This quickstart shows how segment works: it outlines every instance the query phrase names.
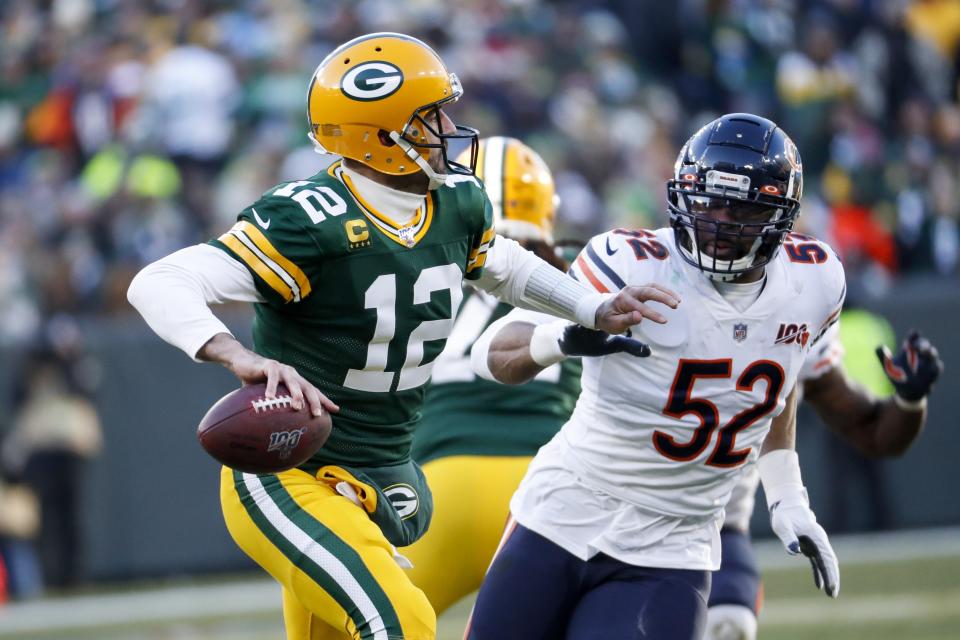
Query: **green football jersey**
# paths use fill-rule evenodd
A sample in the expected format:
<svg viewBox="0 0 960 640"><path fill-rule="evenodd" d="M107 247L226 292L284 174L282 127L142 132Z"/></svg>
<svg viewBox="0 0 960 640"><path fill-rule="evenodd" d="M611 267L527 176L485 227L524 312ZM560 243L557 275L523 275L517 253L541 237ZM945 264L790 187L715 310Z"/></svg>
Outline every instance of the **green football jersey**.
<svg viewBox="0 0 960 640"><path fill-rule="evenodd" d="M271 189L238 216L239 221L230 231L211 242L248 267L265 302L255 305L253 335L255 352L292 366L341 408L334 416L331 437L307 467L329 464L373 465L394 464L408 459L413 429L419 418L425 388L435 359L442 350L462 298L462 279L478 279L494 236L492 208L478 180L466 176L430 192L412 220L403 228L365 202L337 162L323 173Z"/></svg>
<svg viewBox="0 0 960 640"><path fill-rule="evenodd" d="M488 326L508 313L513 307L481 292L468 293L446 348L437 361L426 395L422 419L414 436L413 457L420 465L437 458L458 455L505 456L531 456L557 432L570 416L580 392L581 363L579 359L567 359L544 370L532 381L520 386L503 385L476 377L471 368L469 350L476 339Z"/></svg>

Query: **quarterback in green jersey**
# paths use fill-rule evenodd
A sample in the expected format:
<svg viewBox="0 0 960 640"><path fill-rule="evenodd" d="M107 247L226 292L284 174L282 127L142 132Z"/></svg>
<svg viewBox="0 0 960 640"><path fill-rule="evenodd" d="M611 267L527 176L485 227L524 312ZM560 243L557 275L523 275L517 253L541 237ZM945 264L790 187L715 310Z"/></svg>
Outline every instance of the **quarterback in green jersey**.
<svg viewBox="0 0 960 640"><path fill-rule="evenodd" d="M486 327L505 316L513 307L483 292L466 287L462 307L443 353L438 357L426 393L423 415L414 437L413 458L422 465L434 498L434 513L429 531L418 541L401 552L414 564L409 574L413 582L425 592L438 615L466 595L478 589L500 539L509 511L509 502L536 451L554 436L570 415L580 391L580 361L569 358L548 368L536 379L523 386L507 386L477 377L470 366L470 348ZM496 233L514 239L565 270L566 260L575 258L579 247L562 256L552 244L557 199L553 177L547 165L534 150L514 138L494 137L480 140L476 174L483 180L493 207Z"/></svg>
<svg viewBox="0 0 960 640"><path fill-rule="evenodd" d="M344 158L319 174L273 187L240 214L233 228L207 244L185 248L144 268L133 281L127 296L155 332L196 360L221 363L245 383L266 381L268 396L284 383L294 407L333 413L333 430L325 446L304 466L277 474L247 474L224 468L221 474L221 502L227 527L238 546L282 584L287 640L341 638L426 640L435 637L435 615L422 591L413 585L401 567L409 564L395 549L418 540L429 524L433 502L421 469L410 458L410 445L433 364L453 326L465 279L510 304L555 315L591 328L618 334L642 320L665 321L643 302L651 299L675 306L676 297L655 285L631 287L605 297L587 289L506 237L496 241L491 204L474 172L475 150L466 165L447 159L447 143L477 145L477 132L454 125L443 109L462 95L460 83L428 45L407 35L383 33L359 37L330 52L314 73L308 91L309 136L321 151ZM254 350L243 348L208 307L229 299L255 303Z"/></svg>

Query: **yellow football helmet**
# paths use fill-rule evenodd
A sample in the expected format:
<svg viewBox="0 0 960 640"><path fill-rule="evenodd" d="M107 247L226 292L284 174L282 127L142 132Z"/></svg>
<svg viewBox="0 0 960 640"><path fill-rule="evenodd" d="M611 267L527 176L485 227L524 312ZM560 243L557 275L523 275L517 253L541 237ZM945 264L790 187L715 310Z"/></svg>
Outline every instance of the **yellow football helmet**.
<svg viewBox="0 0 960 640"><path fill-rule="evenodd" d="M493 207L497 232L518 240L539 240L552 244L556 212L559 202L551 171L539 154L519 140L508 137L491 137L480 140L476 171L476 175L482 180ZM466 158L466 150L457 161L464 162Z"/></svg>
<svg viewBox="0 0 960 640"><path fill-rule="evenodd" d="M375 33L354 39L338 47L322 61L312 77L308 92L307 109L310 132L308 136L322 152L335 154L357 161L385 174L405 175L423 171L435 182L445 180L447 175L435 172L428 162L431 149L440 148L448 172L472 175L476 157L478 132L473 128L457 126L454 133L442 133L439 107L458 100L463 91L455 74L449 72L435 51L420 40L399 33ZM464 165L447 159L447 143L451 140L468 140L472 154ZM440 142L429 144L426 134L428 129Z"/></svg>

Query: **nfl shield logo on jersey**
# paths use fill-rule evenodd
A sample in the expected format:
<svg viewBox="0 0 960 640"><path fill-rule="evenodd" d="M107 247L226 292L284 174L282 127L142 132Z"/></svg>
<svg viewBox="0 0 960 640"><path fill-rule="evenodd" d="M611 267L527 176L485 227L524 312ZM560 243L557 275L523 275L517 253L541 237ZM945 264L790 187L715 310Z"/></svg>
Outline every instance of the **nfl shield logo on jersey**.
<svg viewBox="0 0 960 640"><path fill-rule="evenodd" d="M742 342L746 339L748 327L745 323L738 323L733 326L733 335L734 339L738 342Z"/></svg>

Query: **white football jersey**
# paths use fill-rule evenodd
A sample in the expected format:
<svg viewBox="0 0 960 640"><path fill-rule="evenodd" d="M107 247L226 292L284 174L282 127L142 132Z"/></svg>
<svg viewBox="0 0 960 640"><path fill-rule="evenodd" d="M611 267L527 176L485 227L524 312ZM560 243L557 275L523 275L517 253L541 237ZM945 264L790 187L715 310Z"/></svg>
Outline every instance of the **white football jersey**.
<svg viewBox="0 0 960 640"><path fill-rule="evenodd" d="M756 495L760 482L760 478L755 464L750 464L734 488L725 510L724 528L732 528L745 533L749 531L749 525L755 505ZM813 347L805 360L798 379L801 386L798 391L798 402L802 401L803 382L818 378L840 364L844 352L839 340L839 322L835 322Z"/></svg>
<svg viewBox="0 0 960 640"><path fill-rule="evenodd" d="M633 329L634 337L649 344L653 354L645 359L622 354L583 359L582 392L572 416L550 444L541 450L510 505L516 520L579 555L612 535L583 528L574 499L559 507L532 495L526 488L545 485L536 475L566 469L583 490L594 490L657 519L655 547L641 544L647 531L621 527L621 536L632 537L631 552L614 556L639 565L716 569L720 562L716 532L736 482L757 457L772 420L783 408L812 346L838 318L845 291L843 270L831 248L813 238L792 234L766 269L766 282L757 300L742 313L728 303L705 275L680 257L670 228L654 232L615 230L592 238L570 269L572 276L602 292L614 292L626 285L661 284L677 292L682 302L676 310L648 302L669 319L666 325L645 321ZM599 549L611 554L611 545L606 541Z"/></svg>

